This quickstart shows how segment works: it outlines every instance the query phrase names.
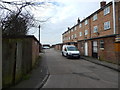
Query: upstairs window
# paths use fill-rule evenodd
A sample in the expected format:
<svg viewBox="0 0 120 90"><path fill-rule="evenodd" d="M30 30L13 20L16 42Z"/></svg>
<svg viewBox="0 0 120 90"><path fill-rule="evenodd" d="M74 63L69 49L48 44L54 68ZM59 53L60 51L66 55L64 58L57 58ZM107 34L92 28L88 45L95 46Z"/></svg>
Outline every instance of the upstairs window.
<svg viewBox="0 0 120 90"><path fill-rule="evenodd" d="M74 38L78 37L76 36L78 35L74 34Z"/></svg>
<svg viewBox="0 0 120 90"><path fill-rule="evenodd" d="M71 32L73 32L73 29L71 29Z"/></svg>
<svg viewBox="0 0 120 90"><path fill-rule="evenodd" d="M93 21L97 20L97 15L96 13L93 17Z"/></svg>
<svg viewBox="0 0 120 90"><path fill-rule="evenodd" d="M71 37L73 40L74 36L74 35L72 35Z"/></svg>
<svg viewBox="0 0 120 90"><path fill-rule="evenodd" d="M82 24L79 24L80 29L82 26Z"/></svg>
<svg viewBox="0 0 120 90"><path fill-rule="evenodd" d="M70 30L67 32L70 33Z"/></svg>
<svg viewBox="0 0 120 90"><path fill-rule="evenodd" d="M76 26L75 29L76 31Z"/></svg>
<svg viewBox="0 0 120 90"><path fill-rule="evenodd" d="M104 30L110 29L110 21L108 21L104 23Z"/></svg>
<svg viewBox="0 0 120 90"><path fill-rule="evenodd" d="M85 30L85 35L89 34L88 33L88 30Z"/></svg>
<svg viewBox="0 0 120 90"><path fill-rule="evenodd" d="M110 13L110 7L106 7L104 10L104 15L106 15Z"/></svg>
<svg viewBox="0 0 120 90"><path fill-rule="evenodd" d="M70 41L70 36L69 39Z"/></svg>
<svg viewBox="0 0 120 90"><path fill-rule="evenodd" d="M98 32L98 27L96 26L94 26L94 30L93 31L94 33Z"/></svg>
<svg viewBox="0 0 120 90"><path fill-rule="evenodd" d="M78 33L81 35L79 36L82 36L82 32Z"/></svg>
<svg viewBox="0 0 120 90"><path fill-rule="evenodd" d="M88 20L85 20L85 25L89 24L88 23Z"/></svg>

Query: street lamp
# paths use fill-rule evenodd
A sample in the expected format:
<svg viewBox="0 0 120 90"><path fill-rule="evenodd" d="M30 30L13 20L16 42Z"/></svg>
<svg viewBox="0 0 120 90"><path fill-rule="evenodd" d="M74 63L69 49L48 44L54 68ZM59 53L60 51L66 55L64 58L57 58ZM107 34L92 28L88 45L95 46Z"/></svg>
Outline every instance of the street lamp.
<svg viewBox="0 0 120 90"><path fill-rule="evenodd" d="M39 28L39 44L40 42L40 24L38 28Z"/></svg>
<svg viewBox="0 0 120 90"><path fill-rule="evenodd" d="M40 39L40 25L38 26L39 30L39 52L41 52L41 48Z"/></svg>

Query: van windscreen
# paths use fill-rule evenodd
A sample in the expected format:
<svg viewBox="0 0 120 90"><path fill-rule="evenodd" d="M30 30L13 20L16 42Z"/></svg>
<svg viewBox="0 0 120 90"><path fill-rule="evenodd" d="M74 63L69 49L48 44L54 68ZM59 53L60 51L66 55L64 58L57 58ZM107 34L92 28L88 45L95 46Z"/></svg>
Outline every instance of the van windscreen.
<svg viewBox="0 0 120 90"><path fill-rule="evenodd" d="M67 47L67 50L70 51L77 51L79 50L75 47Z"/></svg>

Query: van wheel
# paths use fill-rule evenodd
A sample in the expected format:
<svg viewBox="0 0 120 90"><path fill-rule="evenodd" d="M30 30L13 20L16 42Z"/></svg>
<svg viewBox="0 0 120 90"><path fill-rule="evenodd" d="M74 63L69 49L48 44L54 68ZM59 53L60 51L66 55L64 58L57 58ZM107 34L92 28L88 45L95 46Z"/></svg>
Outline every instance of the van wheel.
<svg viewBox="0 0 120 90"><path fill-rule="evenodd" d="M63 52L62 51L62 56L64 56Z"/></svg>
<svg viewBox="0 0 120 90"><path fill-rule="evenodd" d="M68 60L69 58L68 53L66 56Z"/></svg>

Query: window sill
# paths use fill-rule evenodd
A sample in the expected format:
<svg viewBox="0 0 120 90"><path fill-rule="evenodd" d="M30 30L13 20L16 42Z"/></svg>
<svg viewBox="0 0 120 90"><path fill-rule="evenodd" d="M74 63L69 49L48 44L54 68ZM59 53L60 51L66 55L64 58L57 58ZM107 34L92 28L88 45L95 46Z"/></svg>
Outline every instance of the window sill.
<svg viewBox="0 0 120 90"><path fill-rule="evenodd" d="M110 30L111 28L107 29L104 29L104 31Z"/></svg>
<svg viewBox="0 0 120 90"><path fill-rule="evenodd" d="M104 50L104 48L100 48L100 50Z"/></svg>

